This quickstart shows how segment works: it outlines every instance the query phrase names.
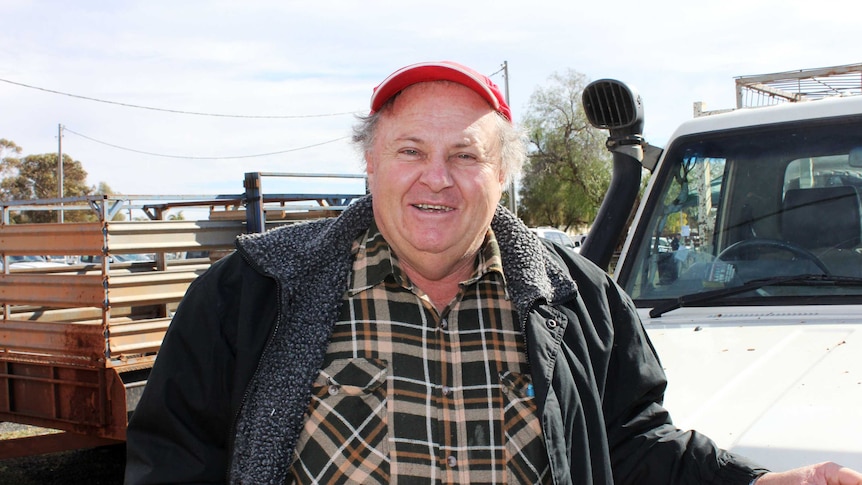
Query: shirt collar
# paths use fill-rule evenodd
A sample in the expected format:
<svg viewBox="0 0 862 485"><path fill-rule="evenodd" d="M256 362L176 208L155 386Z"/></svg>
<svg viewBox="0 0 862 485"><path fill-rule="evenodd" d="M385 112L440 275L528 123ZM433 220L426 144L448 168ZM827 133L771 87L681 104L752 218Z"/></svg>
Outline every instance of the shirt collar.
<svg viewBox="0 0 862 485"><path fill-rule="evenodd" d="M350 294L355 294L384 282L387 278L407 289L412 289L412 284L400 264L397 255L393 253L388 243L380 232L374 221L368 230L354 241L352 248L354 261L348 290ZM459 283L462 286L467 286L475 283L484 277L497 278L505 286L505 278L503 274L501 253L494 233L489 227L477 256L473 272L470 278Z"/></svg>

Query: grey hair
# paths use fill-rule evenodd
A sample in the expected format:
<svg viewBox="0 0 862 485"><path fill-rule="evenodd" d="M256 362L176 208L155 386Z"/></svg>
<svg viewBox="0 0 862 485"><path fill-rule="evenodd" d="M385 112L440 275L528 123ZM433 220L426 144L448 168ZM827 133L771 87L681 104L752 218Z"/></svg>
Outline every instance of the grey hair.
<svg viewBox="0 0 862 485"><path fill-rule="evenodd" d="M496 122L500 139L501 153L501 168L505 176L504 184L508 185L520 175L524 163L527 157L525 133L497 111ZM382 115L390 110L397 95L390 99L375 113L363 116L357 116L358 122L354 125L352 140L355 146L363 158L372 150L378 124Z"/></svg>

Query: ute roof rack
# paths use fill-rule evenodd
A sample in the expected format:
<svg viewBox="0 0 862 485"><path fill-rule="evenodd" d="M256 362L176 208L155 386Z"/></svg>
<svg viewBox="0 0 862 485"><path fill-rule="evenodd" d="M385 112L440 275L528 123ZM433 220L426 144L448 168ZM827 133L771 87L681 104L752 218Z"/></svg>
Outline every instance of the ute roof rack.
<svg viewBox="0 0 862 485"><path fill-rule="evenodd" d="M811 100L834 96L862 95L862 64L847 65L790 71L768 74L741 76L735 78L737 101L737 108L770 105L785 102L794 102Z"/></svg>
<svg viewBox="0 0 862 485"><path fill-rule="evenodd" d="M808 101L829 97L862 95L862 63L836 66L806 69L764 74L739 76L735 77L736 103L735 109L770 106L790 102ZM694 117L733 111L732 109L706 110L704 102L694 102Z"/></svg>

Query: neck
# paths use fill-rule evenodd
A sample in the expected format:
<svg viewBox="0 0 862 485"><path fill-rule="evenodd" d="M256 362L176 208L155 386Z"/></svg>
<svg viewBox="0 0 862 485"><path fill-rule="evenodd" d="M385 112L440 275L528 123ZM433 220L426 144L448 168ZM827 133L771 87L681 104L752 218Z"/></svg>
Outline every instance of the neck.
<svg viewBox="0 0 862 485"><path fill-rule="evenodd" d="M440 311L445 308L460 291L459 283L467 279L473 274L475 257L464 259L448 271L442 272L435 268L427 268L431 271L421 271L408 263L402 262L403 269L413 284L424 292L431 300L435 307Z"/></svg>

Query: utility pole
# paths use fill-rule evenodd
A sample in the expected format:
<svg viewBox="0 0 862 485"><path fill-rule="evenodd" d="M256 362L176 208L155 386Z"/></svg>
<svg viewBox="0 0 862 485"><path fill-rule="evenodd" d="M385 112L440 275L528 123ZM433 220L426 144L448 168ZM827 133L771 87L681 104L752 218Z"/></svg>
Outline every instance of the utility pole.
<svg viewBox="0 0 862 485"><path fill-rule="evenodd" d="M57 177L58 181L58 196L61 200L64 196L64 182L63 159L62 147L63 131L63 125L58 123L58 173ZM60 202L60 208L58 216L58 222L63 223L64 221L64 211L62 202Z"/></svg>
<svg viewBox="0 0 862 485"><path fill-rule="evenodd" d="M509 80L508 63L504 59L502 67L504 82L504 94L506 102L511 107L509 92ZM516 192L515 189L515 180L513 177L508 187L509 195L509 200L510 210L517 216Z"/></svg>

